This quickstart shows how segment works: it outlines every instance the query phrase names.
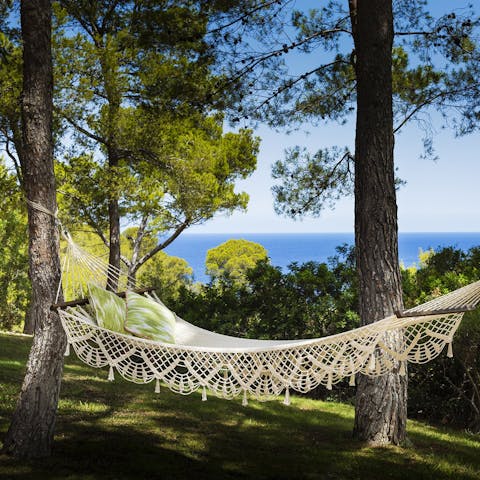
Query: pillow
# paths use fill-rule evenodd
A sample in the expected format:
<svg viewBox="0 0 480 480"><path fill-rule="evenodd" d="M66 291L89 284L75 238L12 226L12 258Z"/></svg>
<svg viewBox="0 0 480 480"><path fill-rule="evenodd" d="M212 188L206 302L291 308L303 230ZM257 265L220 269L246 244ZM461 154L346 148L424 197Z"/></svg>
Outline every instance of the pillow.
<svg viewBox="0 0 480 480"><path fill-rule="evenodd" d="M174 331L175 329L175 315L166 306L155 301L154 300L132 292L126 292L126 299L127 311L125 323L125 330L134 335L143 338L166 343L175 343Z"/></svg>
<svg viewBox="0 0 480 480"><path fill-rule="evenodd" d="M114 293L103 288L93 283L89 283L88 286L90 302L94 309L97 323L101 327L122 333L125 333L124 324L126 313L126 308L125 301Z"/></svg>

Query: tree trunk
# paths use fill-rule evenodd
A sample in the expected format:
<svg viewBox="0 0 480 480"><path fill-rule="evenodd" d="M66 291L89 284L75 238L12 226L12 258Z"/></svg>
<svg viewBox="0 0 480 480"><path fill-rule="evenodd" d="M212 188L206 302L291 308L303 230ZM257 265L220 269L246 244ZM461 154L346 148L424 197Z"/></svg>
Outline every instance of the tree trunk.
<svg viewBox="0 0 480 480"><path fill-rule="evenodd" d="M100 54L100 63L107 102L107 156L110 173L116 176L116 170L119 164L120 158L118 145L119 119L119 115L121 103L121 95L114 79L115 77L112 68L116 69L108 58L109 53L108 48L108 38L96 39L96 46ZM114 291L118 290L118 275L120 268L121 257L120 238L120 221L119 202L118 193L115 196L110 198L108 208L110 237L109 235L109 267L107 283L107 289Z"/></svg>
<svg viewBox="0 0 480 480"><path fill-rule="evenodd" d="M110 231L109 244L109 268L108 273L107 288L112 291L116 291L118 287L118 273L120 269L121 254L120 249L120 220L118 200L116 199L111 199L108 206L109 216L109 227Z"/></svg>
<svg viewBox="0 0 480 480"><path fill-rule="evenodd" d="M109 260L107 284L107 289L113 291L117 291L118 289L120 265L121 260L120 237L120 220L119 203L118 196L114 198L110 198L108 206L109 224ZM118 166L119 162L119 158L116 148L109 146L107 149L107 153L109 166L116 175L115 170ZM113 143L115 142L113 133L109 139Z"/></svg>
<svg viewBox="0 0 480 480"><path fill-rule="evenodd" d="M110 237L109 238L109 266L107 284L107 289L117 292L118 286L121 257L120 238L120 215L118 194L114 197L110 198L108 208ZM106 79L105 88L109 102L108 105L108 126L109 124L107 153L108 163L111 170L111 174L116 175L116 168L118 167L120 158L118 151L116 136L118 127L118 115L120 104L114 89ZM104 62L102 62L102 68L105 78L110 78L110 73Z"/></svg>
<svg viewBox="0 0 480 480"><path fill-rule="evenodd" d="M57 287L60 280L59 241L55 220L52 216L28 205L29 229L30 277L32 282L32 302L35 321L35 334L19 399L4 444L4 452L19 457L39 457L49 455L52 447L56 414L60 387L66 338L57 314L50 311L50 306L54 301ZM21 5L21 19L24 48L23 58L24 64L22 115L25 161L24 178L27 198L52 212L56 211L55 182L53 164L52 120L52 92L53 88L51 46L51 0L22 0Z"/></svg>
<svg viewBox="0 0 480 480"><path fill-rule="evenodd" d="M392 64L393 18L391 0L359 0L349 5L357 4L352 16L356 52L357 110L355 153L355 234L357 265L359 280L360 315L362 324L368 324L386 317L402 307L401 281L398 258L398 232L393 150L394 146L392 102ZM356 410L354 434L357 438L376 445L399 444L406 438L406 423L407 378L399 375L397 370L377 378L360 375L357 383ZM402 341L401 334L391 334L384 340L391 345Z"/></svg>

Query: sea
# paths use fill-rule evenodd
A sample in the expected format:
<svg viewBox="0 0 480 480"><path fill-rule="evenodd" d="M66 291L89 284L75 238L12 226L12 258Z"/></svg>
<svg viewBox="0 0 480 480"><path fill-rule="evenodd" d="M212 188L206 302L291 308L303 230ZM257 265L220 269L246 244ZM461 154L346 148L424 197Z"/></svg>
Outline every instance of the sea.
<svg viewBox="0 0 480 480"><path fill-rule="evenodd" d="M336 255L336 247L346 244L351 246L354 241L354 233L248 233L242 234L222 233L214 234L184 233L164 250L170 255L185 259L193 269L195 281L206 283L209 279L205 272L205 259L208 250L217 246L230 239L243 239L255 242L264 246L268 252L272 265L279 266L285 272L289 264L296 262L300 264L308 261L327 262L329 258ZM480 246L480 232L456 233L458 232L434 233L399 233L399 258L402 264L406 267L418 265L420 252L450 246L467 251L471 247Z"/></svg>

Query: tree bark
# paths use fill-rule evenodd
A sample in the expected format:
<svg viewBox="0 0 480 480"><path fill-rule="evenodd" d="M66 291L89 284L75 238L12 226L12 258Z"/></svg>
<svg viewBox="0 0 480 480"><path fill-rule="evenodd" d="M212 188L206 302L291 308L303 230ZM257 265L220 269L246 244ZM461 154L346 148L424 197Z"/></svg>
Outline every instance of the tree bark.
<svg viewBox="0 0 480 480"><path fill-rule="evenodd" d="M357 112L355 151L355 235L361 321L364 325L381 319L402 308L401 280L398 257L398 232L393 150L394 146L392 102L392 63L393 17L391 0L359 0L350 2L350 6L356 7L356 12L352 12L351 17L356 23L353 29L356 52ZM406 435L406 417L407 377L398 375L398 368L393 372L376 378L360 375L357 382L356 409L354 435L359 439L378 445L402 443ZM392 346L402 341L401 334L391 334L384 340Z"/></svg>
<svg viewBox="0 0 480 480"><path fill-rule="evenodd" d="M111 199L108 206L109 218L109 227L110 231L109 242L109 264L107 286L107 290L116 291L118 287L118 274L120 267L121 256L120 245L120 220L118 200L114 199Z"/></svg>
<svg viewBox="0 0 480 480"><path fill-rule="evenodd" d="M28 209L29 239L29 273L32 284L32 309L35 327L35 334L20 395L4 443L4 452L17 457L29 458L45 456L50 454L53 441L55 422L63 365L63 354L66 343L66 337L57 314L49 309L54 302L57 288L60 279L59 238L55 220L52 216L36 209L29 202ZM52 99L53 85L51 47L51 0L22 0L21 5L21 21L24 46L23 61L22 129L24 149L24 180L27 199L38 204L52 212L56 211L55 181L53 165L52 116Z"/></svg>

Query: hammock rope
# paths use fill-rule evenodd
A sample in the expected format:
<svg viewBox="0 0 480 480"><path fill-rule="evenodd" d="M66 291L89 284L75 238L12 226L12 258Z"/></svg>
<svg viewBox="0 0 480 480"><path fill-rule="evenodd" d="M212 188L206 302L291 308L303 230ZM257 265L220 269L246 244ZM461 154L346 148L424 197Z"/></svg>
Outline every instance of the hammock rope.
<svg viewBox="0 0 480 480"><path fill-rule="evenodd" d="M344 378L349 378L349 384L354 386L356 374L379 376L393 370L405 376L407 362L421 364L434 359L447 347L447 356L453 356L452 341L466 310L472 310L480 301L480 281L403 312L401 316L393 315L371 324L323 338L279 341L255 340L227 336L204 330L176 316L176 344L161 343L111 331L97 326L87 308L80 304L58 309L68 340L68 351L71 346L79 358L88 365L98 368L109 367L108 380L113 380L115 370L128 381L143 384L155 381L155 392L160 393L160 382L176 393L187 395L199 390L203 400L207 400L207 390L222 398L242 397L242 403L246 404L248 396L263 400L285 394L284 403L290 404L290 395L293 390L305 393L323 384L328 390ZM93 281L106 286L108 272L112 276L112 270L103 259L94 257L75 244L70 236L66 235L67 250L62 275L65 298L86 297L86 283ZM114 274L120 290L126 289L131 283L122 269L115 269ZM154 293L145 294L161 303Z"/></svg>

